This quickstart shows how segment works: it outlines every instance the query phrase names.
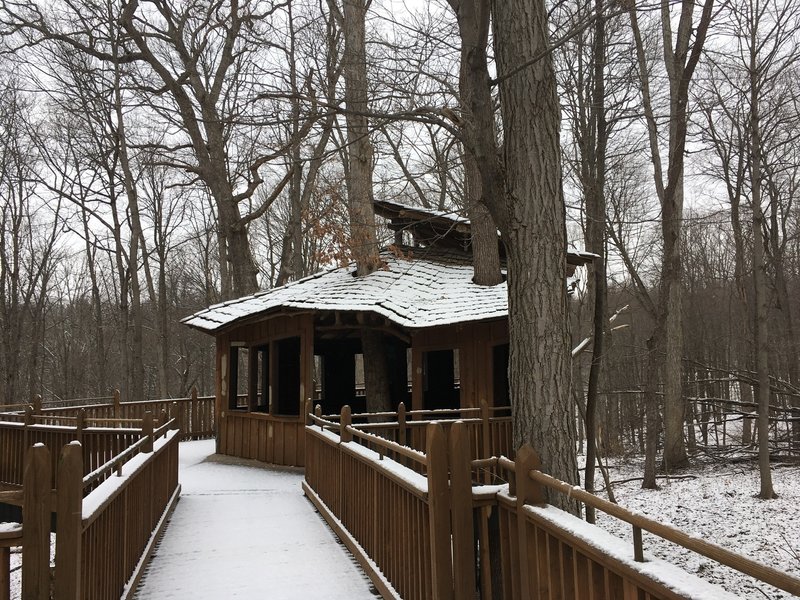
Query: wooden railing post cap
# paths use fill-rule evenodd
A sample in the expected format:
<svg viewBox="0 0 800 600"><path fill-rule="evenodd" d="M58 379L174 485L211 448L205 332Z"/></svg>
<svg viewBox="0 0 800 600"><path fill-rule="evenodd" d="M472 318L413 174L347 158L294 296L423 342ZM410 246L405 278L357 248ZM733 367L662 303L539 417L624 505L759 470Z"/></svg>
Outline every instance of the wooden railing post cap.
<svg viewBox="0 0 800 600"><path fill-rule="evenodd" d="M520 463L527 464L533 464L537 466L534 466L530 469L537 469L541 466L542 462L539 458L539 454L533 448L530 444L525 444L520 446L513 461L520 465Z"/></svg>
<svg viewBox="0 0 800 600"><path fill-rule="evenodd" d="M346 430L352 424L352 414L350 405L344 405L341 410L340 417L340 438L341 442L351 442L353 439L352 433Z"/></svg>

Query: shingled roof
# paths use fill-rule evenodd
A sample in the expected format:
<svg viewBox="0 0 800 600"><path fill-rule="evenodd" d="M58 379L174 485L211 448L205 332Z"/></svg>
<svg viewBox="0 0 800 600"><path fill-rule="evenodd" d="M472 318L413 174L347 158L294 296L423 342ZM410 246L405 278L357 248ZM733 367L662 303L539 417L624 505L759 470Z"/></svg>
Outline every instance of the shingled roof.
<svg viewBox="0 0 800 600"><path fill-rule="evenodd" d="M354 277L355 265L330 269L281 287L212 306L182 320L184 324L211 334L221 332L243 321L287 310L373 312L405 328L418 329L465 322L502 318L508 315L507 288L505 283L490 287L474 284L471 258L468 254L427 248L410 250L404 255L386 250L381 253L387 267L364 277Z"/></svg>

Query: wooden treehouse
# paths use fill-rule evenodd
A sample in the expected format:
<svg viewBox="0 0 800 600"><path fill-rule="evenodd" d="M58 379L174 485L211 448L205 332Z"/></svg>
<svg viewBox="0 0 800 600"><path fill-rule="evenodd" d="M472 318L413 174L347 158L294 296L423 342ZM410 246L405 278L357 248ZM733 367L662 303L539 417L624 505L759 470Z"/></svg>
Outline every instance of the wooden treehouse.
<svg viewBox="0 0 800 600"><path fill-rule="evenodd" d="M283 465L304 466L305 460L304 426L309 402L321 405L324 414L338 414L343 405L350 405L355 413L365 412L369 391L363 384L362 332L367 328L381 333L388 359L391 406L410 406L412 413L443 409L478 409L483 402L497 412L509 406L508 369L508 307L506 282L490 287L474 285L469 221L451 214L378 201L376 209L396 235L396 243L380 254L386 266L365 277L355 277L353 265L330 269L284 286L216 305L182 320L185 324L216 337L216 400L217 452ZM567 252L567 276L572 276L576 267L591 260L591 254Z"/></svg>

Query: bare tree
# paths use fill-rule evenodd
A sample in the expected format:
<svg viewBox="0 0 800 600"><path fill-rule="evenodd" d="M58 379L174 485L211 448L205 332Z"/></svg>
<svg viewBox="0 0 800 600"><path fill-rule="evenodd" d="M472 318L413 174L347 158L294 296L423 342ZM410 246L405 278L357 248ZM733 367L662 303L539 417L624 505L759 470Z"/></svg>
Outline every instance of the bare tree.
<svg viewBox="0 0 800 600"><path fill-rule="evenodd" d="M702 51L713 13L714 0L704 2L699 20L694 24L695 1L683 0L679 6L677 31L673 35L673 17L670 2L661 2L661 23L663 60L669 84L669 121L666 181L663 174L658 137L658 128L651 98L650 75L647 64L635 5L629 12L636 43L643 104L649 139L655 186L662 210L661 221L663 243L657 319L653 334L648 342L649 360L647 389L648 397L648 450L643 487L655 487L655 455L656 433L651 431L657 420L655 414L658 401L655 388L659 373L663 373L664 395L664 467L670 469L686 465L687 458L683 435L684 408L681 385L682 331L681 320L681 252L680 237L683 215L684 162L688 121L689 86Z"/></svg>

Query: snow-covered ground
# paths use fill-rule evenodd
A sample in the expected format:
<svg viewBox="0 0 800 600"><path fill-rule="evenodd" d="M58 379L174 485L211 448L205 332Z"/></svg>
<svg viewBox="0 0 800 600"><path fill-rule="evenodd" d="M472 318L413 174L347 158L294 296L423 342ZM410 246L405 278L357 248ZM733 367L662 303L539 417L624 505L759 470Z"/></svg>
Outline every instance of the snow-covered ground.
<svg viewBox="0 0 800 600"><path fill-rule="evenodd" d="M800 578L800 465L773 464L772 476L778 499L762 500L755 497L759 490L759 475L755 462L747 461L737 464L708 462L674 475L693 479L659 479L660 490L642 490L640 480L612 485L618 503L661 522L670 523L688 533L754 559ZM743 599L780 599L797 597L757 582L751 578L647 533L643 532L645 550L711 582L716 583ZM641 477L643 470L642 459L637 457L628 459L609 458L611 482ZM619 537L632 538L631 526L598 512L598 524ZM598 472L597 487L603 486Z"/></svg>
<svg viewBox="0 0 800 600"><path fill-rule="evenodd" d="M302 471L298 469L270 468L248 461L218 457L210 458L214 451L214 440L184 443L180 445L180 478L182 494L136 596L137 600L177 598L185 599L264 598L283 600L318 598L349 600L371 600L378 596L351 556L317 514L301 491Z"/></svg>

